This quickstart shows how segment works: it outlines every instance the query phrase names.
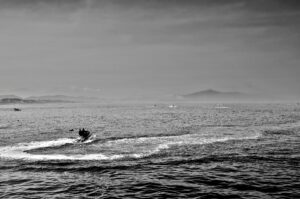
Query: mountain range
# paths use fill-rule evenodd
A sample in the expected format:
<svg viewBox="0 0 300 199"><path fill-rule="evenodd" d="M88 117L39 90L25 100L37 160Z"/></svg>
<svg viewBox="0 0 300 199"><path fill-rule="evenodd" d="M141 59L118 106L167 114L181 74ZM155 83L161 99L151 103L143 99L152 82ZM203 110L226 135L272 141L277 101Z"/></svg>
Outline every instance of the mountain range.
<svg viewBox="0 0 300 199"><path fill-rule="evenodd" d="M15 95L0 95L0 104L4 104L23 103L47 103L66 102L77 102L89 100L93 100L98 99L93 97L89 97L81 96L77 97L62 95L55 95L37 96L33 96L25 98L20 97Z"/></svg>
<svg viewBox="0 0 300 199"><path fill-rule="evenodd" d="M231 101L240 100L244 100L250 97L248 94L240 92L224 92L211 89L206 89L208 90L204 90L196 92L183 95L179 96L182 98L180 99L195 100L203 100L208 101L206 100L219 101L226 101L230 100Z"/></svg>

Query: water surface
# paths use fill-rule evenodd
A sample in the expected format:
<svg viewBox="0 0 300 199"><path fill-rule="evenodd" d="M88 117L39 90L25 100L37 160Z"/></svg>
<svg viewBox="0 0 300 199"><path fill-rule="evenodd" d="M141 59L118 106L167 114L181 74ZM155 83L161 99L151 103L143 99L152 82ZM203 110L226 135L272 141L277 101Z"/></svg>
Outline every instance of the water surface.
<svg viewBox="0 0 300 199"><path fill-rule="evenodd" d="M69 104L20 105L22 112L14 112L11 105L0 106L0 198L112 198L243 198L296 198L299 194L299 158L300 104L179 104L172 106L165 104L109 104L86 104L73 103ZM95 139L87 143L76 143L77 129L86 127L96 135Z"/></svg>

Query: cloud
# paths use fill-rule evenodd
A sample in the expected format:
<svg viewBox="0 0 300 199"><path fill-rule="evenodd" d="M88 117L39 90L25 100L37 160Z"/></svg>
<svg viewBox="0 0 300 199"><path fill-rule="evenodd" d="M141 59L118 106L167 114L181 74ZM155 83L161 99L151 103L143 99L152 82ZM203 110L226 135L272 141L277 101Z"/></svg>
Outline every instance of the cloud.
<svg viewBox="0 0 300 199"><path fill-rule="evenodd" d="M69 85L80 85L80 91L102 93L134 93L152 91L175 92L182 91L187 88L196 89L200 86L217 87L232 87L232 85L239 85L250 88L245 82L260 82L268 81L266 88L282 86L276 83L278 78L286 79L284 88L288 87L296 90L293 82L298 82L300 43L299 39L300 16L299 1L281 0L170 0L0 0L0 65L1 69L0 82L1 87L19 86L48 88L56 86L65 88ZM261 86L256 84L252 88ZM101 92L96 89L101 87Z"/></svg>
<svg viewBox="0 0 300 199"><path fill-rule="evenodd" d="M299 10L300 4L298 0L237 0L186 0L182 1L174 0L50 0L52 1L46 0L0 0L0 4L2 8L15 7L26 7L31 8L37 6L46 6L61 7L65 6L74 7L83 7L87 5L93 7L114 6L124 8L132 8L155 9L178 8L180 7L184 9L189 8L193 8L197 9L202 8L206 8L220 6L226 6L239 5L244 8L254 10L259 12L261 11L265 12L268 11L272 12L274 11Z"/></svg>

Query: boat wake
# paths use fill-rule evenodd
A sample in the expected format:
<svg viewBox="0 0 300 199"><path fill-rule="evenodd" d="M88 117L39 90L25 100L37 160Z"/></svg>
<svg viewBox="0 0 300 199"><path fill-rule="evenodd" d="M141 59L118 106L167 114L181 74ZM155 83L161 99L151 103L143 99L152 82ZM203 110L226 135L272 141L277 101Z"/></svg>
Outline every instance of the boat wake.
<svg viewBox="0 0 300 199"><path fill-rule="evenodd" d="M64 138L56 140L25 143L21 143L11 146L0 147L0 158L13 159L19 159L36 161L43 160L113 160L127 158L143 158L158 153L175 145L179 146L184 145L192 145L207 144L217 142L225 142L231 140L256 139L261 135L256 131L252 130L252 132L248 131L242 134L236 132L228 134L225 133L221 136L213 136L194 134L177 135L171 136L128 138L123 138L115 140L107 141L103 143L91 142L87 145L84 146L92 151L84 154L74 152L74 149L81 149L79 145L77 145L77 139L69 138ZM30 150L39 149L44 149L49 147L56 148L56 152L49 154L34 154L29 152ZM64 146L68 151L68 146L73 146L69 150L74 153L69 153L63 154L61 148Z"/></svg>
<svg viewBox="0 0 300 199"><path fill-rule="evenodd" d="M50 147L54 147L61 146L68 144L76 143L78 139L65 138L64 138L56 140L50 141L32 142L28 143L22 143L12 146L1 147L0 149L1 153L0 154L0 158L15 159L36 160L104 160L120 158L123 156L118 155L114 155L109 157L102 154L86 154L84 155L80 154L76 155L54 154L32 154L27 152L27 151L35 149Z"/></svg>

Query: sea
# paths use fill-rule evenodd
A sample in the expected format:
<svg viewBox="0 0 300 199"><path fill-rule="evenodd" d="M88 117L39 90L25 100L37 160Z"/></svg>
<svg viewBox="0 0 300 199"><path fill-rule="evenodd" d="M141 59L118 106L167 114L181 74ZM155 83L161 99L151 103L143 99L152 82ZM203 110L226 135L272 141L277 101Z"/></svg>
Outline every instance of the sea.
<svg viewBox="0 0 300 199"><path fill-rule="evenodd" d="M94 103L65 103L0 105L0 198L158 198L262 198L266 199L283 198L300 198L300 103L182 103L171 104L166 102L154 103L92 102ZM79 128L84 128L94 134L93 138L83 143L77 141ZM14 111L18 107L22 111Z"/></svg>

